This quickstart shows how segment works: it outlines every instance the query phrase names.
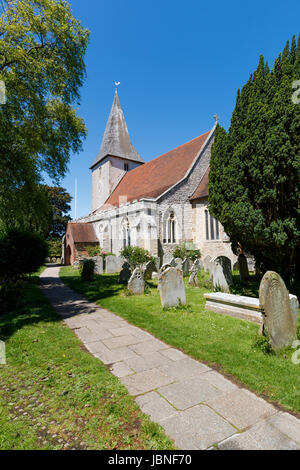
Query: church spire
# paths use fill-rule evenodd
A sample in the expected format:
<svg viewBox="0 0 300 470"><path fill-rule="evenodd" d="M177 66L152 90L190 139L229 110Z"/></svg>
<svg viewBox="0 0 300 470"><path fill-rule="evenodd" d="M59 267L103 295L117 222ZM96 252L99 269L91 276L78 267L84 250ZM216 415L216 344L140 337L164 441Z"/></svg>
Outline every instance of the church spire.
<svg viewBox="0 0 300 470"><path fill-rule="evenodd" d="M100 150L91 168L92 168L107 156L109 155L136 162L145 163L142 159L131 143L125 119L118 96L117 88L116 87L113 103L103 138Z"/></svg>

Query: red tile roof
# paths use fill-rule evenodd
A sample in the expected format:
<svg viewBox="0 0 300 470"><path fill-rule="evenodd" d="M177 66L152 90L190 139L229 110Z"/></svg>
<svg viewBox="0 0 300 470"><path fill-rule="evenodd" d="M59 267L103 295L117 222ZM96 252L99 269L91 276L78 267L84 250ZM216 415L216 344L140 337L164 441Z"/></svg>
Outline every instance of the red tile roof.
<svg viewBox="0 0 300 470"><path fill-rule="evenodd" d="M94 229L92 224L88 223L69 223L68 225L70 229L74 242L75 243L94 243L98 242Z"/></svg>
<svg viewBox="0 0 300 470"><path fill-rule="evenodd" d="M190 199L191 200L193 200L208 196L208 192L209 174L209 167L208 167L198 186L196 190Z"/></svg>
<svg viewBox="0 0 300 470"><path fill-rule="evenodd" d="M138 200L144 197L156 198L162 194L168 189L183 178L190 167L207 138L210 132L208 132L186 143L171 151L144 164L125 174L121 181L108 199L105 204L100 210L102 210L109 206L119 206L119 198L127 197L127 202L131 202L136 199Z"/></svg>

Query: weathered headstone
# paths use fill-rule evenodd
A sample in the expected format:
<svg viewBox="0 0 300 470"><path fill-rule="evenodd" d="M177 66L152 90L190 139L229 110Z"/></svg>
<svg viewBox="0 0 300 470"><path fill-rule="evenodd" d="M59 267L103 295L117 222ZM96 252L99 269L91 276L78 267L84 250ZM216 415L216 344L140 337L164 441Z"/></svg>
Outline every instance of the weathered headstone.
<svg viewBox="0 0 300 470"><path fill-rule="evenodd" d="M167 268L171 267L171 265L167 263L165 264L163 264L160 269L160 273L161 273L167 269Z"/></svg>
<svg viewBox="0 0 300 470"><path fill-rule="evenodd" d="M229 287L232 282L232 275L231 260L225 256L218 256L213 262L213 266L212 275L214 288L219 289L224 292L231 292Z"/></svg>
<svg viewBox="0 0 300 470"><path fill-rule="evenodd" d="M130 265L126 260L124 264L123 262L122 268L119 275L119 283L122 284L126 284L128 283L131 276L131 272Z"/></svg>
<svg viewBox="0 0 300 470"><path fill-rule="evenodd" d="M188 280L189 285L191 285L195 287L197 287L199 286L198 277L198 272L200 271L201 267L201 262L199 258L197 258L194 262L191 269L190 273L189 282Z"/></svg>
<svg viewBox="0 0 300 470"><path fill-rule="evenodd" d="M273 349L279 349L290 346L293 341L297 339L296 330L292 316L288 290L287 290L284 282L278 273L269 270L263 277L260 285L259 296L260 307L263 314L263 332L266 333L270 340L270 344Z"/></svg>
<svg viewBox="0 0 300 470"><path fill-rule="evenodd" d="M154 260L156 268L156 272L158 272L160 267L160 258L158 257L154 257Z"/></svg>
<svg viewBox="0 0 300 470"><path fill-rule="evenodd" d="M103 274L103 258L100 256L96 256L98 257L94 257L93 260L95 264L94 273L97 274Z"/></svg>
<svg viewBox="0 0 300 470"><path fill-rule="evenodd" d="M182 269L183 262L181 258L175 258L175 266L173 266L179 268L177 269Z"/></svg>
<svg viewBox="0 0 300 470"><path fill-rule="evenodd" d="M188 259L186 257L183 261L182 265L183 275L185 277L189 275L190 269L190 264Z"/></svg>
<svg viewBox="0 0 300 470"><path fill-rule="evenodd" d="M186 295L184 283L183 274L181 270L177 268L170 267L165 270L159 275L158 288L160 292L161 303L163 308L177 307L180 304L186 304Z"/></svg>
<svg viewBox="0 0 300 470"><path fill-rule="evenodd" d="M203 267L205 271L209 271L210 263L212 260L211 256L207 255L208 256L205 256L202 263L203 265Z"/></svg>
<svg viewBox="0 0 300 470"><path fill-rule="evenodd" d="M240 275L240 279L243 281L246 281L250 279L249 273L247 260L246 256L242 253L238 255L238 267Z"/></svg>
<svg viewBox="0 0 300 470"><path fill-rule="evenodd" d="M142 270L138 268L136 268L133 272L128 282L128 289L131 294L136 295L143 295L144 293L145 285L144 278L144 274Z"/></svg>
<svg viewBox="0 0 300 470"><path fill-rule="evenodd" d="M166 253L165 255L164 253L163 260L162 264L164 265L165 264L170 264L171 262L174 258L172 254L170 253Z"/></svg>
<svg viewBox="0 0 300 470"><path fill-rule="evenodd" d="M297 296L290 294L289 296L291 312L293 320L294 325L297 327L299 314L299 302Z"/></svg>
<svg viewBox="0 0 300 470"><path fill-rule="evenodd" d="M124 258L117 256L111 255L107 255L105 261L106 266L105 269L106 273L109 274L119 273L121 271L123 263L125 262Z"/></svg>
<svg viewBox="0 0 300 470"><path fill-rule="evenodd" d="M156 272L156 266L154 262L153 261L149 261L146 265L144 273L144 280L151 280L152 278L152 273L155 272Z"/></svg>
<svg viewBox="0 0 300 470"><path fill-rule="evenodd" d="M174 258L175 257L173 257L170 262L171 263L169 263L171 267L176 267L176 262Z"/></svg>

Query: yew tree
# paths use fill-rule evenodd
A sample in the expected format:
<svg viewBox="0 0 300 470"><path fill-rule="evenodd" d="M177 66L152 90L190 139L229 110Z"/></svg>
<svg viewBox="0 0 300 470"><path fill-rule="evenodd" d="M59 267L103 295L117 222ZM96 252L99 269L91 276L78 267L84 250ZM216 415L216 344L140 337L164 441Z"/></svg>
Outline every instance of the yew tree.
<svg viewBox="0 0 300 470"><path fill-rule="evenodd" d="M258 66L247 82L237 94L236 104L232 115L231 124L228 132L219 125L216 130L211 159L209 183L209 209L212 215L222 223L226 232L230 237L235 253L239 248L254 256L259 271L274 270L281 274L289 285L300 277L300 103L294 99L296 82L300 80L300 38L297 44L294 36L290 46L288 42L283 51L275 61L274 67L270 69L264 58L260 57Z"/></svg>

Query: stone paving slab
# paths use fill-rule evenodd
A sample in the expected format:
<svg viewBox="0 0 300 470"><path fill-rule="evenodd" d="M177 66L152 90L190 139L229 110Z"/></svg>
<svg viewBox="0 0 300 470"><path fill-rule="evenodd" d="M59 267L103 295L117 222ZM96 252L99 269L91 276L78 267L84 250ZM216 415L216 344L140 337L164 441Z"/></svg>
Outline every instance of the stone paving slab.
<svg viewBox="0 0 300 470"><path fill-rule="evenodd" d="M218 444L218 448L221 450L241 450L245 449L252 450L300 450L300 443L294 439L293 429L285 429L287 433L280 431L280 423L277 427L275 419L279 418L284 424L284 428L290 424L290 419L283 415L287 413L283 413L276 416L259 422L245 432L237 434L229 438ZM300 426L299 421L295 418L298 422L296 434L299 437Z"/></svg>
<svg viewBox="0 0 300 470"><path fill-rule="evenodd" d="M152 340L148 340L148 339L140 344L132 346L130 348L138 354L145 354L161 350L162 349L167 349L168 347L166 344L159 340L155 339L152 336Z"/></svg>
<svg viewBox="0 0 300 470"><path fill-rule="evenodd" d="M278 412L275 407L258 397L254 394L245 389L238 389L236 390L215 398L208 400L207 403L214 409L228 420L232 424L241 430L253 425L258 421L274 414Z"/></svg>
<svg viewBox="0 0 300 470"><path fill-rule="evenodd" d="M180 410L184 410L200 403L205 402L214 397L218 397L224 393L222 392L200 376L191 378L185 381L176 382L158 389L159 393L164 397L175 407Z"/></svg>
<svg viewBox="0 0 300 470"><path fill-rule="evenodd" d="M73 329L88 350L105 364L113 374L119 378L136 400L141 409L164 428L167 435L172 438L179 449L279 449L300 449L300 420L287 413L279 412L271 405L247 390L232 383L222 375L154 337L149 333L128 323L117 315L87 300L63 284L59 277L59 267L50 267L41 274L42 290L69 328Z"/></svg>
<svg viewBox="0 0 300 470"><path fill-rule="evenodd" d="M166 433L176 442L180 449L191 450L201 450L206 449L216 443L223 440L236 433L236 429L214 411L205 405L197 405L174 416L161 421L160 422Z"/></svg>
<svg viewBox="0 0 300 470"><path fill-rule="evenodd" d="M211 370L211 369L204 365L188 357L184 357L184 358L173 363L169 365L161 366L160 370L168 375L174 379L174 380L183 381L187 379L198 375L204 372Z"/></svg>
<svg viewBox="0 0 300 470"><path fill-rule="evenodd" d="M152 420L156 422L160 422L162 420L178 414L177 410L173 407L162 397L156 392L150 392L143 395L136 397L136 401L140 407L143 412L149 415Z"/></svg>
<svg viewBox="0 0 300 470"><path fill-rule="evenodd" d="M124 348L120 348L103 352L99 352L94 355L99 359L105 364L112 364L118 362L123 361L128 358L136 356L135 352L131 350L131 349L127 347L122 347Z"/></svg>
<svg viewBox="0 0 300 470"><path fill-rule="evenodd" d="M171 363L171 359L170 359L163 355L158 352L151 353L145 354L142 356L137 355L133 357L126 359L125 363L136 372L142 372L163 365Z"/></svg>
<svg viewBox="0 0 300 470"><path fill-rule="evenodd" d="M172 382L172 379L166 375L156 368L138 373L121 379L122 383L126 386L130 394L135 395L139 395L149 391L157 389L157 388Z"/></svg>

